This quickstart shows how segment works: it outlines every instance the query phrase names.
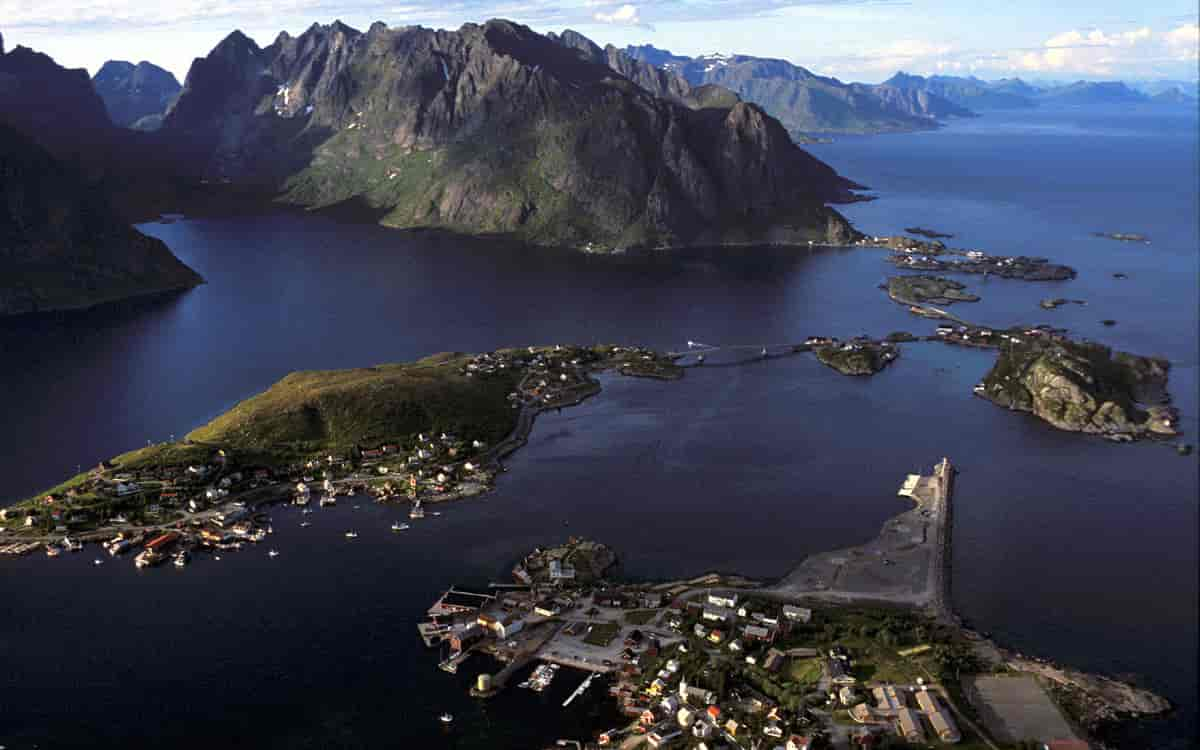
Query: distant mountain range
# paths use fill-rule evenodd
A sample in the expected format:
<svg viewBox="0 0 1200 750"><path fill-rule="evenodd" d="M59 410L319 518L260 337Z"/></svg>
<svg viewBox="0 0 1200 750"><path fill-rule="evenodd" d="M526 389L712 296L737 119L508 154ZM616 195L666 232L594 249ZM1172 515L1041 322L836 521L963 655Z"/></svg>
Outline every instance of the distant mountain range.
<svg viewBox="0 0 1200 750"><path fill-rule="evenodd" d="M676 74L692 86L717 85L731 90L747 101L758 104L781 121L796 139L831 133L871 133L905 131L936 127L939 122L949 118L974 116L969 109L932 91L889 85L847 84L832 78L818 76L806 69L783 60L738 55L728 56L717 54L693 58L676 55L649 45L627 47L624 52L631 58Z"/></svg>
<svg viewBox="0 0 1200 750"><path fill-rule="evenodd" d="M1140 86L1136 88L1120 82L1079 82L1039 86L1017 79L986 81L973 77L911 75L901 71L879 85L841 82L837 79L819 76L804 68L783 60L740 55L713 54L697 57L682 56L648 45L625 47L627 56L677 76L692 85L715 84L728 88L747 101L757 103L777 118L799 139L826 134L894 132L934 127L951 118L971 116L987 110L1032 108L1044 104L1065 105L1195 104L1196 85L1169 81L1170 87Z"/></svg>
<svg viewBox="0 0 1200 750"><path fill-rule="evenodd" d="M162 116L181 90L181 86L173 74L144 60L136 65L126 61L110 61L105 63L92 79L92 84L102 100L112 122L117 126L142 130L156 130L161 124Z"/></svg>

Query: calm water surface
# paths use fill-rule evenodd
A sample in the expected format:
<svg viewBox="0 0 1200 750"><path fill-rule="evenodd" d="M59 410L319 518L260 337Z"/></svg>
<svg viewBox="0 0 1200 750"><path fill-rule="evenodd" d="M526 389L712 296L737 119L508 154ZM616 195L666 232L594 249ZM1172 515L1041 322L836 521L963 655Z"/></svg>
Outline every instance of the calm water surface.
<svg viewBox="0 0 1200 750"><path fill-rule="evenodd" d="M1119 446L1059 432L971 397L971 387L991 365L990 353L908 345L897 365L869 380L845 378L805 357L694 371L677 384L607 378L605 393L576 409L543 417L494 495L456 505L401 536L386 530L399 511L365 502L320 512L308 529L287 509L276 516L275 561L260 549L139 575L128 562L92 567L93 551L52 561L37 556L0 565L0 743L8 747L149 746L360 747L364 746L529 747L613 721L603 700L558 707L580 676L565 673L544 697L518 690L485 705L467 699L464 688L483 663L446 676L415 638L414 624L444 584L495 579L527 548L583 533L613 543L633 577L687 575L718 568L766 578L781 575L808 553L863 542L903 506L894 493L903 475L949 454L962 467L955 515L954 601L966 618L1018 648L1087 668L1136 676L1182 706L1173 719L1148 727L1129 747L1189 747L1196 728L1197 464L1159 445ZM362 366L449 350L476 351L529 343L611 341L678 349L687 340L755 345L793 342L811 334L847 335L932 328L886 300L877 286L890 269L877 251L695 253L660 261L594 259L344 225L320 217L277 216L146 225L210 283L172 300L89 315L9 322L0 327L1 502L19 499L111 454L184 433L294 369ZM813 149L843 173L872 187L881 200L845 208L861 230L885 234L916 223L959 234L954 244L1051 257L1080 269L1072 283L1038 284L964 278L985 300L959 313L987 324L1051 322L1132 352L1166 355L1185 432L1197 436L1197 261L1195 120L1037 111L1018 123L999 113L933 133L846 140ZM1152 237L1150 247L1094 238L1092 231L1137 231ZM1042 311L1036 302L1047 295L1083 298L1090 304ZM448 732L435 719L444 709L459 717Z"/></svg>

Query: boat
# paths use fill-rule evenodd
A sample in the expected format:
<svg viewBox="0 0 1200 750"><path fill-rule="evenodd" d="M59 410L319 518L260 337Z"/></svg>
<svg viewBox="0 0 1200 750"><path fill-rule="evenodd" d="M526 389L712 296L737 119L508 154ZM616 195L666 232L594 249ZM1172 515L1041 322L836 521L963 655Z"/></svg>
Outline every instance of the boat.
<svg viewBox="0 0 1200 750"><path fill-rule="evenodd" d="M82 550L83 546L83 543L79 541L73 540L68 536L64 536L62 543L63 548L73 552Z"/></svg>
<svg viewBox="0 0 1200 750"><path fill-rule="evenodd" d="M271 549L268 553L269 557L274 558L278 556L279 552L275 549Z"/></svg>
<svg viewBox="0 0 1200 750"><path fill-rule="evenodd" d="M312 510L309 508L305 508L301 511L303 515L307 515L312 513Z"/></svg>
<svg viewBox="0 0 1200 750"><path fill-rule="evenodd" d="M409 517L412 519L419 519L424 518L425 512L421 505L421 501L416 499L409 513Z"/></svg>
<svg viewBox="0 0 1200 750"><path fill-rule="evenodd" d="M152 549L145 549L137 555L135 559L135 565L139 568L151 567L157 565L162 562L162 555Z"/></svg>
<svg viewBox="0 0 1200 750"><path fill-rule="evenodd" d="M303 521L300 525L300 527L304 528L312 526L311 522L307 521Z"/></svg>
<svg viewBox="0 0 1200 750"><path fill-rule="evenodd" d="M348 539L354 539L358 537L358 534L354 531L350 530L350 531L345 532L345 537Z"/></svg>
<svg viewBox="0 0 1200 750"><path fill-rule="evenodd" d="M102 565L103 565L104 561L103 559L97 558L93 560L93 565L97 566Z"/></svg>
<svg viewBox="0 0 1200 750"><path fill-rule="evenodd" d="M175 567L180 568L187 566L190 561L190 556L186 550L181 550L174 556L173 563Z"/></svg>
<svg viewBox="0 0 1200 750"><path fill-rule="evenodd" d="M61 553L61 548L55 545L51 544L47 544L45 548L47 556L52 557L58 557Z"/></svg>
<svg viewBox="0 0 1200 750"><path fill-rule="evenodd" d="M409 524L396 522L391 525L391 530L399 532L411 528Z"/></svg>
<svg viewBox="0 0 1200 750"><path fill-rule="evenodd" d="M334 496L329 494L323 494L320 498L318 503L320 507L332 506L336 504L336 500Z"/></svg>
<svg viewBox="0 0 1200 750"><path fill-rule="evenodd" d="M448 713L443 713L439 718L442 723L448 724L453 722L453 716Z"/></svg>

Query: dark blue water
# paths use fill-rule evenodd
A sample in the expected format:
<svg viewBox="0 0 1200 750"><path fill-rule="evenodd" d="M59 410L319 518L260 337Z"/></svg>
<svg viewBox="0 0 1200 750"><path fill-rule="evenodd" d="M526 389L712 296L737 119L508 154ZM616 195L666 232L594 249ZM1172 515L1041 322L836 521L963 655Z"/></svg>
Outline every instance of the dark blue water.
<svg viewBox="0 0 1200 750"><path fill-rule="evenodd" d="M609 720L603 702L585 702L564 713L555 699L518 691L485 705L467 699L464 688L482 664L445 676L415 638L414 624L443 585L496 578L529 547L582 533L609 541L632 576L688 575L716 568L765 577L781 575L808 553L863 542L903 506L894 494L903 475L949 454L962 468L955 520L954 601L964 615L1008 644L1085 668L1134 675L1184 707L1129 746L1187 747L1196 727L1197 463L1158 445L1119 446L1056 431L971 397L970 388L990 366L991 355L929 345L908 345L897 365L870 380L844 378L806 357L692 372L678 384L611 379L604 394L579 408L543 418L492 496L456 505L402 536L387 531L395 511L366 503L323 512L307 530L286 510L276 520L275 561L259 550L140 575L127 563L91 567L92 551L53 561L38 557L0 563L0 743L9 747L107 745L326 747L377 745L528 748ZM654 261L612 261L391 232L314 217L279 216L146 226L211 282L173 300L96 314L0 325L0 401L7 429L0 435L0 502L23 497L100 458L190 429L294 369L359 366L450 350L474 351L530 343L614 341L675 348L688 341L770 345L822 334L928 330L874 288L890 269L877 251L709 253ZM1052 322L1121 348L1171 358L1173 391L1193 441L1197 433L1196 121L1036 112L1012 123L999 113L935 133L846 140L814 149L843 173L874 188L881 200L846 208L862 230L884 234L916 223L960 234L960 242L1000 252L1047 255L1081 270L1074 282L1041 285L965 278L985 300L959 312L985 323ZM1150 247L1093 238L1092 231L1136 231L1152 236ZM1043 312L1036 302L1047 295L1086 298L1090 305ZM459 718L447 733L434 718L445 709ZM569 674L554 687L565 695L579 678ZM339 536L350 525L362 534L354 543Z"/></svg>

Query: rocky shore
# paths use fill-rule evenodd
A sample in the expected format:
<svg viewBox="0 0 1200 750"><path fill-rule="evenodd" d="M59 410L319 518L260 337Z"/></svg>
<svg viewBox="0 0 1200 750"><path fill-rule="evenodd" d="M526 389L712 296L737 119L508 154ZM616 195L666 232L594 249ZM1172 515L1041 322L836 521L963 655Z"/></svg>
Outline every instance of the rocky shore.
<svg viewBox="0 0 1200 750"><path fill-rule="evenodd" d="M1060 429L1101 435L1116 442L1154 436L1168 437L1176 435L1176 415L1165 392L1170 364L1166 360L1117 352L1099 344L1043 335L1025 338L1002 349L995 365L976 389L976 393L1000 406L1031 413Z"/></svg>
<svg viewBox="0 0 1200 750"><path fill-rule="evenodd" d="M845 375L856 376L870 376L882 370L899 356L899 348L890 342L879 342L862 339L855 339L840 345L819 345L812 348L819 362Z"/></svg>
<svg viewBox="0 0 1200 750"><path fill-rule="evenodd" d="M958 302L977 302L981 297L964 291L967 285L940 276L920 275L906 276L891 276L886 283L886 288L889 298L901 304L918 304L929 303L943 305L948 305Z"/></svg>

